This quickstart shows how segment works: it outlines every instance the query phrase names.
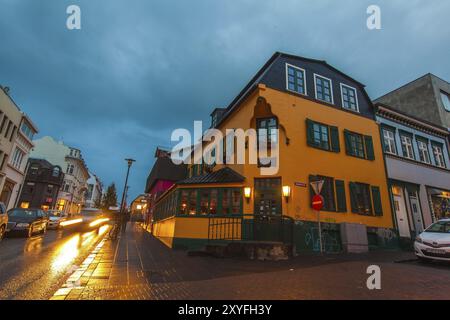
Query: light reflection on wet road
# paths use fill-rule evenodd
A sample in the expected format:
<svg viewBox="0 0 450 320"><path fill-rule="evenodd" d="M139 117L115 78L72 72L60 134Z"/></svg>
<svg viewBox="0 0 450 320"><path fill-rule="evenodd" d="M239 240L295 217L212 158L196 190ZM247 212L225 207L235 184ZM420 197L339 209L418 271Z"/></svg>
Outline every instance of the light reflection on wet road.
<svg viewBox="0 0 450 320"><path fill-rule="evenodd" d="M49 230L46 235L35 236L29 239L14 237L7 238L0 242L0 299L48 299L59 287L70 274L74 267L83 261L95 246L107 233L109 226L102 226L99 231L84 232L58 231Z"/></svg>

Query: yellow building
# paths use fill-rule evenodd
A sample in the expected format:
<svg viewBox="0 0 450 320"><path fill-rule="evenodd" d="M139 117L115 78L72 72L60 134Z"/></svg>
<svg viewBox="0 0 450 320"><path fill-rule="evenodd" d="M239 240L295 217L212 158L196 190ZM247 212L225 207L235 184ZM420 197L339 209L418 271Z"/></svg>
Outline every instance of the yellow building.
<svg viewBox="0 0 450 320"><path fill-rule="evenodd" d="M339 223L354 223L366 225L370 245L385 245L394 239L393 222L379 131L372 104L362 84L322 61L304 58L276 52L227 108L213 110L211 127L222 131L225 137L227 129L255 129L257 133L257 149L274 141L276 148L266 157L258 156L258 163L249 163L252 141L248 137L244 145L239 145L235 137L232 143L223 141L222 150L233 149L224 159L227 164L204 165L206 164L190 164L189 177L173 186L160 199L156 207L153 228L154 235L170 246L176 248L197 248L212 240L232 241L237 240L291 241L299 250L317 250L317 224L318 214L311 206L311 199L314 194L309 182L320 180L324 181L321 193L324 200L324 207L320 213L325 249L329 251L341 251L341 244ZM262 171L266 159L276 163L277 170L268 175ZM228 163L239 151L245 149L245 164ZM280 153L278 157L272 157L276 150ZM204 148L211 142L204 142Z"/></svg>

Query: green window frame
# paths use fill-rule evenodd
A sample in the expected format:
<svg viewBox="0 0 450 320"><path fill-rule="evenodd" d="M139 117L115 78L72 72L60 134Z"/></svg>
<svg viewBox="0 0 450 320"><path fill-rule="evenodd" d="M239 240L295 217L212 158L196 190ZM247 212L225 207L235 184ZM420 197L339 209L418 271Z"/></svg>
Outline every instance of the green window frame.
<svg viewBox="0 0 450 320"><path fill-rule="evenodd" d="M347 212L346 195L345 186L345 182L342 180L335 180L336 199L337 201L337 212Z"/></svg>
<svg viewBox="0 0 450 320"><path fill-rule="evenodd" d="M371 136L364 135L346 130L344 130L345 143L346 147L346 154L352 156L363 159L371 160L375 160L373 140Z"/></svg>
<svg viewBox="0 0 450 320"><path fill-rule="evenodd" d="M358 214L363 215L367 215L369 216L373 214L372 202L371 195L371 189L369 184L356 182L350 182L349 185L350 189L351 207L352 212Z"/></svg>
<svg viewBox="0 0 450 320"><path fill-rule="evenodd" d="M325 124L308 119L306 119L307 139L307 144L312 147L328 151L336 152L340 152L339 133L338 128L334 126L330 126Z"/></svg>
<svg viewBox="0 0 450 320"><path fill-rule="evenodd" d="M336 204L335 189L335 185L334 178L325 176L317 175L309 175L309 183L314 181L323 180L324 182L320 194L324 199L324 205L322 211L336 212ZM312 197L316 194L310 185L310 203L312 203Z"/></svg>
<svg viewBox="0 0 450 320"><path fill-rule="evenodd" d="M200 216L222 214L243 214L243 193L242 188L224 188L183 188L176 191L176 199L173 203L173 212L178 216ZM166 202L165 199L157 204L156 210L160 210L165 211Z"/></svg>

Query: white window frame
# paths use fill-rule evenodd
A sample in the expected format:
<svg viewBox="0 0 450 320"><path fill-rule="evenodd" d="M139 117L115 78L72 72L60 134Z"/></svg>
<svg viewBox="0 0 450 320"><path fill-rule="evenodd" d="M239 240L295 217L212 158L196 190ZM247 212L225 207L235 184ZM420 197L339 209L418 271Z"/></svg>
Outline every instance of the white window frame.
<svg viewBox="0 0 450 320"><path fill-rule="evenodd" d="M16 147L13 154L13 155L10 159L10 165L14 168L18 170L20 170L21 167L24 159L27 153L17 146Z"/></svg>
<svg viewBox="0 0 450 320"><path fill-rule="evenodd" d="M314 73L314 83L315 91L314 89L315 95L315 99L329 104L333 104L334 106L334 98L333 87L333 83L331 79L318 74ZM331 102L317 98L317 77L327 80L330 82L330 90Z"/></svg>
<svg viewBox="0 0 450 320"><path fill-rule="evenodd" d="M347 85L343 83L340 83L341 97L342 108L350 111L359 113L359 105L357 89L354 87ZM356 110L351 109L344 106L343 91L343 87L354 90L355 96Z"/></svg>
<svg viewBox="0 0 450 320"><path fill-rule="evenodd" d="M404 134L400 134L400 140L402 148L402 152L403 156L404 157L408 159L414 160L415 158L414 154L413 139L412 137ZM403 153L403 145L406 144L405 149L409 151L408 146L411 148L411 154L410 156L406 154ZM406 139L404 144L403 139L403 138L408 139L409 139L409 144L405 143L408 141Z"/></svg>
<svg viewBox="0 0 450 320"><path fill-rule="evenodd" d="M307 96L307 88L306 71L305 69L286 63L285 66L285 70L286 86L286 90L290 92L294 92L294 93L302 95ZM291 67L300 71L303 72L304 86L304 93L300 93L297 91L289 89L289 82L288 78L289 74L288 73L288 68Z"/></svg>
<svg viewBox="0 0 450 320"><path fill-rule="evenodd" d="M444 152L443 147L432 143L431 148L432 146L432 151L436 166L443 168L446 168L446 165L444 156ZM436 152L436 150L439 150L439 152ZM438 164L438 160L439 158L439 162Z"/></svg>
<svg viewBox="0 0 450 320"><path fill-rule="evenodd" d="M389 147L389 151L384 151L389 154L397 155L397 149L395 137L395 132L392 130L386 129L384 128L382 129L383 133L384 144L386 145L386 139L393 142L393 145L390 144L392 143L388 143ZM385 136L385 132L392 134L392 139L389 137L387 137ZM390 147L393 147L393 151L391 150L392 148Z"/></svg>
<svg viewBox="0 0 450 320"><path fill-rule="evenodd" d="M429 164L431 164L431 157L428 146L428 143L425 142L419 139L418 141L417 139L417 144L419 152L419 160L424 163ZM421 153L423 155L425 150L428 155L428 157L423 156L424 160L426 160L427 157L428 159L428 163L427 161L422 161L420 158ZM421 148L422 143L427 148Z"/></svg>

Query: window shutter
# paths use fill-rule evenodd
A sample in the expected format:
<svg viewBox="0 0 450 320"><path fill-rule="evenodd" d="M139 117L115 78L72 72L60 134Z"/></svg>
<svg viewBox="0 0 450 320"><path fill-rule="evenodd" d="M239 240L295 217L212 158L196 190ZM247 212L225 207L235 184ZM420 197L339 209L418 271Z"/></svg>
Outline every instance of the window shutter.
<svg viewBox="0 0 450 320"><path fill-rule="evenodd" d="M351 181L349 185L350 187L350 191L351 205L351 209L353 213L358 213L357 202L356 196L357 192L357 187L356 183L352 182Z"/></svg>
<svg viewBox="0 0 450 320"><path fill-rule="evenodd" d="M345 187L344 181L340 180L335 180L335 184L337 201L337 211L340 212L346 212L347 210L346 204Z"/></svg>
<svg viewBox="0 0 450 320"><path fill-rule="evenodd" d="M376 186L371 186L372 195L374 211L376 216L381 216L383 215L382 208L381 199L380 188Z"/></svg>
<svg viewBox="0 0 450 320"><path fill-rule="evenodd" d="M350 133L346 130L344 130L344 137L345 141L346 153L348 155L353 155L353 153L351 148L350 139Z"/></svg>
<svg viewBox="0 0 450 320"><path fill-rule="evenodd" d="M334 126L330 126L331 145L331 150L334 152L340 152L339 133L338 128Z"/></svg>
<svg viewBox="0 0 450 320"><path fill-rule="evenodd" d="M313 123L314 122L309 119L306 119L306 123L307 137L307 144L310 146L314 146L314 138Z"/></svg>
<svg viewBox="0 0 450 320"><path fill-rule="evenodd" d="M374 160L375 158L374 154L373 141L371 136L364 136L366 153L368 161L369 160Z"/></svg>

